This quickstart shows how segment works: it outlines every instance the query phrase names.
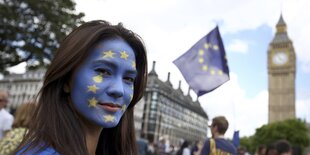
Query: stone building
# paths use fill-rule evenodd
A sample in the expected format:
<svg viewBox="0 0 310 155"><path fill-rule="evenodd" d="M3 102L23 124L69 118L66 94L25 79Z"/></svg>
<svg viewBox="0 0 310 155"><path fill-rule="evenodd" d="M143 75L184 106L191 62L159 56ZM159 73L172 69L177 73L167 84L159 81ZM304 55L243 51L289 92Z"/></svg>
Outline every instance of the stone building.
<svg viewBox="0 0 310 155"><path fill-rule="evenodd" d="M160 137L164 137L168 139L172 144L178 144L183 139L191 141L201 140L205 139L207 135L208 121L208 117L200 105L199 101L193 101L189 93L186 96L181 89L181 83L179 83L179 88L174 89L170 81L170 73L168 73L168 79L164 82L159 79L157 74L155 70L155 62L153 62L153 67L148 76L148 81L146 90L144 96L145 103L143 116L141 137L157 143Z"/></svg>

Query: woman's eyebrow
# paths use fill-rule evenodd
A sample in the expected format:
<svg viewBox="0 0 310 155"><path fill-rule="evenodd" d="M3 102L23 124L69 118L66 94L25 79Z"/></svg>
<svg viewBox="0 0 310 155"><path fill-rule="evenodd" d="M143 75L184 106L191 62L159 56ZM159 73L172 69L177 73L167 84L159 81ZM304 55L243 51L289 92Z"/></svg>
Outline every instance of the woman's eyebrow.
<svg viewBox="0 0 310 155"><path fill-rule="evenodd" d="M100 59L101 60L97 60L92 63L96 65L104 64L111 67L116 68L117 67L116 64L108 60Z"/></svg>

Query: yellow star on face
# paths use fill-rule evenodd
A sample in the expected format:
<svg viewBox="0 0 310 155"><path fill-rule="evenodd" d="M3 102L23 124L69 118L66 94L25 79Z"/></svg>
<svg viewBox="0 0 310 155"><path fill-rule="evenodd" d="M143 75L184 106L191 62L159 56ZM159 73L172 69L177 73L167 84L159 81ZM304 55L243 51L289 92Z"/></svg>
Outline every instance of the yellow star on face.
<svg viewBox="0 0 310 155"><path fill-rule="evenodd" d="M214 75L215 73L215 71L213 69L210 71L211 75Z"/></svg>
<svg viewBox="0 0 310 155"><path fill-rule="evenodd" d="M203 58L199 58L199 63L203 63L204 61L204 59Z"/></svg>
<svg viewBox="0 0 310 155"><path fill-rule="evenodd" d="M92 86L88 86L88 92L91 92L96 93L96 92L99 88L95 85L90 85Z"/></svg>
<svg viewBox="0 0 310 155"><path fill-rule="evenodd" d="M125 111L127 107L128 106L124 105L122 107L122 111L125 112Z"/></svg>
<svg viewBox="0 0 310 155"><path fill-rule="evenodd" d="M94 82L99 83L101 83L103 80L102 75L100 73L99 75L95 76L92 78Z"/></svg>
<svg viewBox="0 0 310 155"><path fill-rule="evenodd" d="M216 45L214 45L213 48L214 50L218 50L220 48Z"/></svg>
<svg viewBox="0 0 310 155"><path fill-rule="evenodd" d="M132 61L132 67L135 68L136 68L136 64L135 61Z"/></svg>
<svg viewBox="0 0 310 155"><path fill-rule="evenodd" d="M218 73L219 75L223 75L223 74L222 70L219 70Z"/></svg>
<svg viewBox="0 0 310 155"><path fill-rule="evenodd" d="M205 43L204 46L204 48L208 49L210 46L208 43Z"/></svg>
<svg viewBox="0 0 310 155"><path fill-rule="evenodd" d="M207 65L203 65L202 68L203 71L207 71L208 70L208 66Z"/></svg>
<svg viewBox="0 0 310 155"><path fill-rule="evenodd" d="M204 53L204 51L200 49L199 51L199 55L203 55Z"/></svg>
<svg viewBox="0 0 310 155"><path fill-rule="evenodd" d="M129 55L125 52L127 51L120 52L121 55L120 58L122 58L126 60L127 60L127 59Z"/></svg>
<svg viewBox="0 0 310 155"><path fill-rule="evenodd" d="M88 102L89 103L88 106L91 107L96 107L98 101L93 97L94 98L89 99Z"/></svg>
<svg viewBox="0 0 310 155"><path fill-rule="evenodd" d="M115 117L111 115L105 115L104 117L104 121L107 122L114 122Z"/></svg>
<svg viewBox="0 0 310 155"><path fill-rule="evenodd" d="M103 58L113 58L113 56L115 53L110 50L111 51L103 52Z"/></svg>

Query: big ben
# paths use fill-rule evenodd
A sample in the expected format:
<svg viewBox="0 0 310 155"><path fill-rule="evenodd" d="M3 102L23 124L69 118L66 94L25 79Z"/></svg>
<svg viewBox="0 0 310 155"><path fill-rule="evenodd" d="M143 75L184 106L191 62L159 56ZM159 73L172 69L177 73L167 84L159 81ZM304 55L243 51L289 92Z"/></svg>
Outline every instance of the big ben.
<svg viewBox="0 0 310 155"><path fill-rule="evenodd" d="M278 121L287 120L285 119L295 118L295 87L296 65L296 57L292 41L289 38L287 32L287 26L281 14L279 21L276 26L276 33L272 41L269 45L268 54L268 80L269 102L269 113L268 122L270 123Z"/></svg>

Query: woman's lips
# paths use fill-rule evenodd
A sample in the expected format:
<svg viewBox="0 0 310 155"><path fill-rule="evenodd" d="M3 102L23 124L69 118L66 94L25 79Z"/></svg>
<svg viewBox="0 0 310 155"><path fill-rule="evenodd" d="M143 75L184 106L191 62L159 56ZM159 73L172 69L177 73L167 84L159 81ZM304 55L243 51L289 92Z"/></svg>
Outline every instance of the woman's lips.
<svg viewBox="0 0 310 155"><path fill-rule="evenodd" d="M99 103L100 106L105 110L110 112L114 112L112 113L119 111L117 110L121 109L121 106L116 104L110 103Z"/></svg>

